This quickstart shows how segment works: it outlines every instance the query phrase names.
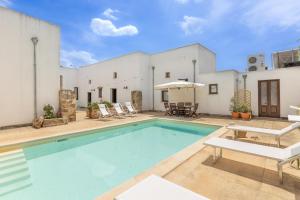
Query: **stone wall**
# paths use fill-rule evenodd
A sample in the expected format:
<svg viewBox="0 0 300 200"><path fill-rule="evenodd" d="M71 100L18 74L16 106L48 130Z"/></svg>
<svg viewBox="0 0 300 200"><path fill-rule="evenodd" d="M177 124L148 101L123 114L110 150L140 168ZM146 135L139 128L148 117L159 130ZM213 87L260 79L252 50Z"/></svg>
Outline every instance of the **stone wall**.
<svg viewBox="0 0 300 200"><path fill-rule="evenodd" d="M76 121L76 99L75 92L71 90L60 90L59 93L59 102L60 110L62 117L68 119L69 122L74 121Z"/></svg>
<svg viewBox="0 0 300 200"><path fill-rule="evenodd" d="M142 110L142 92L140 91L132 91L131 94L131 100L134 107L138 112L141 112Z"/></svg>

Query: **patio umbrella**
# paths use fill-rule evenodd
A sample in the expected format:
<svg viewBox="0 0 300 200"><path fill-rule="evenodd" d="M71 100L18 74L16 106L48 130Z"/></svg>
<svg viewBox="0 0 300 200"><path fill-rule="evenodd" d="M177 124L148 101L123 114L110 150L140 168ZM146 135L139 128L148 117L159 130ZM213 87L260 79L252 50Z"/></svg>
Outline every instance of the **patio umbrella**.
<svg viewBox="0 0 300 200"><path fill-rule="evenodd" d="M193 88L202 87L206 85L201 83L197 83L182 81L174 81L176 82L171 82L157 85L154 87L155 89L160 90L176 88Z"/></svg>

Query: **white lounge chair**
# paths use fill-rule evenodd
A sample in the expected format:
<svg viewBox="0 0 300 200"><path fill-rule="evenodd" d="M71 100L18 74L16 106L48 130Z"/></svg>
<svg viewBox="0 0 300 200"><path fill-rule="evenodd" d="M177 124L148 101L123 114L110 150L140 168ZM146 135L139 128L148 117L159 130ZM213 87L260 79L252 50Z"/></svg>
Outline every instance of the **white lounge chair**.
<svg viewBox="0 0 300 200"><path fill-rule="evenodd" d="M300 115L288 115L288 120L294 122L300 122ZM300 111L300 107L294 106L290 106L290 108L291 108L298 111L299 113Z"/></svg>
<svg viewBox="0 0 300 200"><path fill-rule="evenodd" d="M116 112L116 115L120 117L121 119L123 115L124 117L126 114L123 109L120 103L114 103L113 106Z"/></svg>
<svg viewBox="0 0 300 200"><path fill-rule="evenodd" d="M112 115L108 110L106 104L98 104L99 110L99 118L102 117L102 118L111 117Z"/></svg>
<svg viewBox="0 0 300 200"><path fill-rule="evenodd" d="M236 138L239 131L254 132L258 133L263 134L274 136L276 141L277 141L278 147L280 147L280 137L288 133L297 128L300 128L300 122L296 122L284 128L279 130L275 129L271 129L252 127L248 126L232 125L227 126L226 128L234 131L234 134L235 138Z"/></svg>
<svg viewBox="0 0 300 200"><path fill-rule="evenodd" d="M151 175L142 181L116 197L115 196L115 200L208 200L208 198L204 197L189 190L173 183L166 180L155 175Z"/></svg>
<svg viewBox="0 0 300 200"><path fill-rule="evenodd" d="M131 103L132 102L125 102L125 105L127 109L129 114L136 114L137 112L137 111Z"/></svg>
<svg viewBox="0 0 300 200"><path fill-rule="evenodd" d="M226 149L243 153L250 154L278 161L277 166L278 171L280 180L280 183L283 183L283 176L282 167L283 165L300 157L300 142L297 143L284 149L280 148L273 147L261 145L250 143L232 140L221 138L212 138L204 142L205 145L214 147L214 161L217 161L217 159L222 157L222 149ZM220 148L220 151L219 156L217 156L217 148Z"/></svg>

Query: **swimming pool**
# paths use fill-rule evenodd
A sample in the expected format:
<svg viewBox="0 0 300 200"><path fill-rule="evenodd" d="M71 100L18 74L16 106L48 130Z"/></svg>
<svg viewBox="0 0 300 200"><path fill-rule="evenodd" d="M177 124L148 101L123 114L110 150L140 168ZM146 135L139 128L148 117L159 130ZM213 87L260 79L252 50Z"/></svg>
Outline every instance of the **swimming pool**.
<svg viewBox="0 0 300 200"><path fill-rule="evenodd" d="M24 148L24 150L13 155L10 155L12 159L0 159L4 164L0 169L3 169L0 175L0 199L3 200L71 200L91 200L136 175L150 168L159 162L174 154L189 145L206 136L220 127L214 126L180 122L168 120L147 120L147 121L132 123L115 127L96 130L88 132L84 135L62 139ZM12 163L4 165L8 161ZM5 173L6 170L11 173ZM1 178L7 181L1 181Z"/></svg>

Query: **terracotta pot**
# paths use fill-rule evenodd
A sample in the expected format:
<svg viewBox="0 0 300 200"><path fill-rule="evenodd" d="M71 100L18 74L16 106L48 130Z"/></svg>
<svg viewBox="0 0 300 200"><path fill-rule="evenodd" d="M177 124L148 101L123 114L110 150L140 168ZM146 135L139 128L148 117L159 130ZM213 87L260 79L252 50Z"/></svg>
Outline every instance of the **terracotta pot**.
<svg viewBox="0 0 300 200"><path fill-rule="evenodd" d="M240 117L240 113L238 112L232 112L232 118L234 119L238 119Z"/></svg>
<svg viewBox="0 0 300 200"><path fill-rule="evenodd" d="M250 120L251 118L251 113L240 113L243 120Z"/></svg>
<svg viewBox="0 0 300 200"><path fill-rule="evenodd" d="M97 109L91 109L90 116L91 119L95 119L99 118L99 110Z"/></svg>

